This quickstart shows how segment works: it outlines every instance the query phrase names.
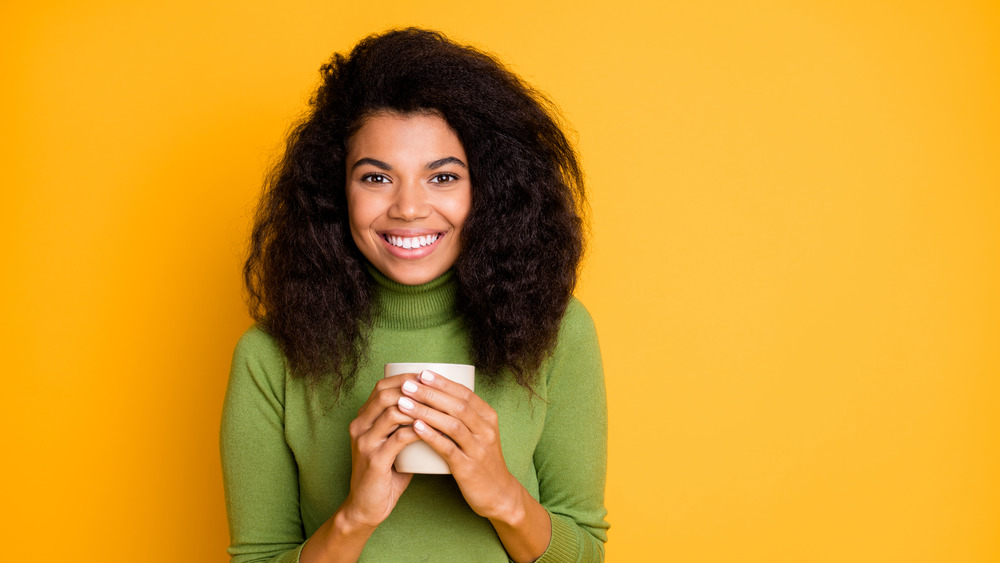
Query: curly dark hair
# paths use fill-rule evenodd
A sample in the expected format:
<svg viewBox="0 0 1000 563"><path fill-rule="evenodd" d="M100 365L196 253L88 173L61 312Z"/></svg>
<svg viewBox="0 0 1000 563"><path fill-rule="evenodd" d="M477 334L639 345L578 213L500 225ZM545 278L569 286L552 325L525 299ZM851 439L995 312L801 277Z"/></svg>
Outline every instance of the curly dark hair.
<svg viewBox="0 0 1000 563"><path fill-rule="evenodd" d="M323 82L312 99L310 112L290 133L283 159L271 170L257 212L243 272L250 312L255 320L278 341L294 373L315 383L330 380L336 391L349 387L367 348L367 337L374 314L372 281L350 234L346 199L345 144L369 116L380 112L440 114L457 134L466 152L472 187L472 204L462 231L462 248L454 267L458 285L458 307L470 335L474 362L482 376L497 377L506 369L517 383L531 390L539 367L553 347L563 314L572 295L582 254L585 201L582 172L574 148L560 128L553 104L487 53L454 43L438 32L412 28L368 36L346 56L337 53L321 70Z"/></svg>

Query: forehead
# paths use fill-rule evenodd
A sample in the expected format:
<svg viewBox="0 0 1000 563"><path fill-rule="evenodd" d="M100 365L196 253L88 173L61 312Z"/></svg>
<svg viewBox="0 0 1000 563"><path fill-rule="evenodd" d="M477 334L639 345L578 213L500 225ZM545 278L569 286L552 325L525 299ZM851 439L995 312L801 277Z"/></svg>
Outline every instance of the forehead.
<svg viewBox="0 0 1000 563"><path fill-rule="evenodd" d="M395 155L399 158L434 156L438 158L442 156L455 156L464 159L464 149L456 134L443 117L436 113L426 113L404 114L389 112L379 112L365 118L356 132L347 140L348 160L378 155L385 156Z"/></svg>

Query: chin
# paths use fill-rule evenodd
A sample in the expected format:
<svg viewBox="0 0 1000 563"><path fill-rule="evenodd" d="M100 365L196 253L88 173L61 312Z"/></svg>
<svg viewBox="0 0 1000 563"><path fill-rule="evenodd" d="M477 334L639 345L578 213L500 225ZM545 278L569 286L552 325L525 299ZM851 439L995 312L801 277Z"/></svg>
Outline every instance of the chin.
<svg viewBox="0 0 1000 563"><path fill-rule="evenodd" d="M378 268L380 272L390 279L398 283L411 286L420 285L430 282L444 274L447 270L438 271L438 269L408 268Z"/></svg>

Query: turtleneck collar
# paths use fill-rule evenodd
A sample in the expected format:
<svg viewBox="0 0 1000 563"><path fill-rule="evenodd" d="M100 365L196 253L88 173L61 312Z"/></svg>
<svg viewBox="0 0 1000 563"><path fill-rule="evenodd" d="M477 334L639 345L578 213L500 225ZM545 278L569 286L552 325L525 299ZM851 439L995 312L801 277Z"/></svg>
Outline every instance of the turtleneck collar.
<svg viewBox="0 0 1000 563"><path fill-rule="evenodd" d="M456 317L455 305L457 290L457 280L455 280L453 270L449 270L439 277L427 283L413 286L401 284L388 278L368 262L366 268L374 281L376 314L375 325L392 328L409 329L426 328L442 324Z"/></svg>

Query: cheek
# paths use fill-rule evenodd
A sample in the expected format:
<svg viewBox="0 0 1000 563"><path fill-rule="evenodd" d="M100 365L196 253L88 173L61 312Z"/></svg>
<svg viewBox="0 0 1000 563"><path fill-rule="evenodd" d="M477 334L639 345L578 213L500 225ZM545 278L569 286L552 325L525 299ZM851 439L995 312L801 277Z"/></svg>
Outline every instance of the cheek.
<svg viewBox="0 0 1000 563"><path fill-rule="evenodd" d="M348 245L355 247L363 255L371 259L370 248L372 244L369 234L370 217L367 217L365 213L366 208L363 202L363 198L352 197L349 191L347 200L348 230Z"/></svg>
<svg viewBox="0 0 1000 563"><path fill-rule="evenodd" d="M347 199L348 220L353 231L356 228L360 229L370 224L372 217L371 213L372 203L369 198L365 198L362 192L348 190Z"/></svg>
<svg viewBox="0 0 1000 563"><path fill-rule="evenodd" d="M448 213L449 220L456 229L460 229L464 224L467 217L471 209L471 193L465 193L462 197L456 198L450 202Z"/></svg>
<svg viewBox="0 0 1000 563"><path fill-rule="evenodd" d="M364 252L366 245L369 244L368 227L371 223L370 218L366 216L366 208L362 198L353 197L349 192L347 202L349 237L355 247Z"/></svg>

